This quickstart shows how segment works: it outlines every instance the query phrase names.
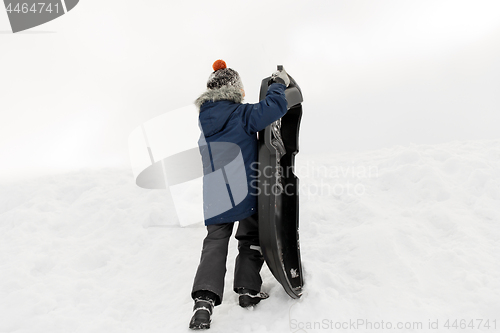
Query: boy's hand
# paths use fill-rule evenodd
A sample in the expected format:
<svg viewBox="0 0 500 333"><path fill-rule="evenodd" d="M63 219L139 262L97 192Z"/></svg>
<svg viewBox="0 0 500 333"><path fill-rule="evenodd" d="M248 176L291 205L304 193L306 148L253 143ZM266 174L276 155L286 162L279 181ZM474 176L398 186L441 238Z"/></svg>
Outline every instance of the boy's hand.
<svg viewBox="0 0 500 333"><path fill-rule="evenodd" d="M275 82L279 83L283 83L287 87L289 86L290 80L285 70L284 69L274 72L271 76L270 84L271 83Z"/></svg>

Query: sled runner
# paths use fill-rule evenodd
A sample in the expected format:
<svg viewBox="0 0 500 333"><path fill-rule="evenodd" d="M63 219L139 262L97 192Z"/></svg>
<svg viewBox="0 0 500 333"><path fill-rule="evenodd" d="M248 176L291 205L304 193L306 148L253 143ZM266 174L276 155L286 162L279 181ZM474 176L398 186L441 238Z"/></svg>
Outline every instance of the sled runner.
<svg viewBox="0 0 500 333"><path fill-rule="evenodd" d="M263 255L268 267L290 297L299 298L302 292L303 280L299 242L299 181L294 172L295 156L298 152L298 141L299 127L302 114L302 94L300 88L293 78L289 75L290 83L285 92L288 105L288 112L280 119L259 132L259 194L258 198L259 230L260 243ZM260 93L260 100L265 99L269 81L272 77L267 77L262 81ZM278 66L278 70L283 70L283 66Z"/></svg>

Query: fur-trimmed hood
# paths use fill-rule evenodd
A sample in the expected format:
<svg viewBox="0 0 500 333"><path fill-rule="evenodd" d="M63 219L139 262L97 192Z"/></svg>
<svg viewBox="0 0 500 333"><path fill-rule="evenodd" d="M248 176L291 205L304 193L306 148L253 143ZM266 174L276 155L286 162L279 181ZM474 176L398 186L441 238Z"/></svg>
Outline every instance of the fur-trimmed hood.
<svg viewBox="0 0 500 333"><path fill-rule="evenodd" d="M206 91L199 97L195 100L195 104L198 109L206 102L211 101L215 102L217 101L224 100L231 101L235 103L241 103L243 100L243 94L240 88L238 87L226 85L218 89L209 89Z"/></svg>

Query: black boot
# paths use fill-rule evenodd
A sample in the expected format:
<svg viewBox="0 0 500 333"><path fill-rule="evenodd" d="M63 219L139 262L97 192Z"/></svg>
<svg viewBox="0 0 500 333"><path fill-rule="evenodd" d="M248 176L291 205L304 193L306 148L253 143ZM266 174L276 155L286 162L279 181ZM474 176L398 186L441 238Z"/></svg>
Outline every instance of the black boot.
<svg viewBox="0 0 500 333"><path fill-rule="evenodd" d="M237 291L240 296L239 297L239 305L242 307L247 307L254 306L259 303L262 299L265 299L269 297L269 295L263 292L260 292L253 290L245 288L238 288Z"/></svg>
<svg viewBox="0 0 500 333"><path fill-rule="evenodd" d="M211 321L211 315L212 315L215 302L215 296L212 292L206 291L201 291L196 294L194 299L195 303L193 309L193 315L190 322L189 327L191 329L209 329Z"/></svg>

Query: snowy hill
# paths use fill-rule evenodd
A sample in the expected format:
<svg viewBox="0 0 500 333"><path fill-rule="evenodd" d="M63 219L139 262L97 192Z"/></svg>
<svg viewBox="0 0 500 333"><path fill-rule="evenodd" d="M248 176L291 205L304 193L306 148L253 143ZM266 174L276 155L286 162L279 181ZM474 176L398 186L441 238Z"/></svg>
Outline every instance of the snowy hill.
<svg viewBox="0 0 500 333"><path fill-rule="evenodd" d="M271 297L253 310L239 308L235 294L231 291L236 242L231 240L224 303L215 309L211 332L313 332L328 331L355 332L386 331L379 326L391 324L393 332L434 332L446 330L446 319L458 320L456 332L492 332L500 328L500 141L459 142L430 146L397 147L361 153L310 155L301 152L297 157L297 170L301 183L301 247L306 285L301 300L291 300L274 279L267 268L263 268L264 289ZM3 183L0 190L0 332L186 332L191 313L192 302L189 296L205 230L202 225L186 228L177 227L164 191L147 190L136 187L129 169L103 169L81 171L13 183ZM460 328L460 319L470 325L471 318L475 327ZM439 329L429 330L429 321L438 321ZM408 328L395 329L398 321ZM483 327L488 318L490 329Z"/></svg>

